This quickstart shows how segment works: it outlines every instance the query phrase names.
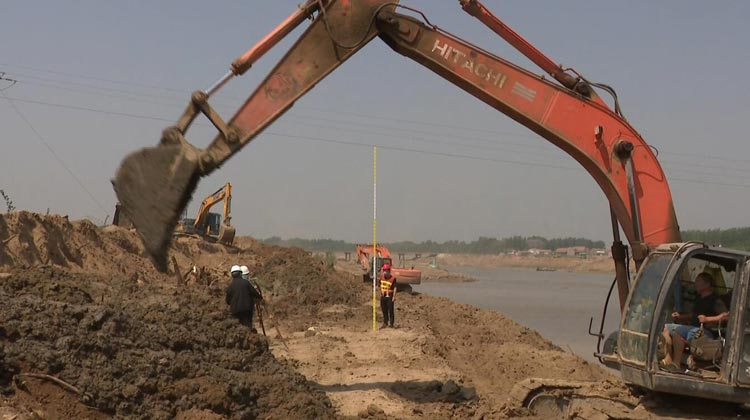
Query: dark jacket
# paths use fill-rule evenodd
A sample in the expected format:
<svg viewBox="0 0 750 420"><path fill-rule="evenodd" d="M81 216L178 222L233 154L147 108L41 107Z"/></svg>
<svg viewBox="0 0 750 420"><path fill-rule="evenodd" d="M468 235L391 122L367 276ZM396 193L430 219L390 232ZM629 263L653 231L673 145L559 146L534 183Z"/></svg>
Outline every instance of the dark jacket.
<svg viewBox="0 0 750 420"><path fill-rule="evenodd" d="M245 280L240 277L233 277L231 283L227 288L225 301L230 307L232 314L251 311L254 309L255 301L260 298L259 294L252 286L249 281Z"/></svg>

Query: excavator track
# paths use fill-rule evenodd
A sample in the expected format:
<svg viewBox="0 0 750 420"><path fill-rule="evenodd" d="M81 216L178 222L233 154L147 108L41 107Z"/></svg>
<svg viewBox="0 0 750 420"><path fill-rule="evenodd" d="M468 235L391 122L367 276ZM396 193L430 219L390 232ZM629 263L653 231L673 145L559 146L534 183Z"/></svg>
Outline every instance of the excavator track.
<svg viewBox="0 0 750 420"><path fill-rule="evenodd" d="M588 420L611 419L649 419L649 417L642 417L634 410L639 404L639 399L631 394L625 386L610 382L584 382L530 378L516 384L510 394L505 410L509 418L518 415L532 415L546 419L584 419Z"/></svg>
<svg viewBox="0 0 750 420"><path fill-rule="evenodd" d="M619 382L608 381L591 382L530 378L516 384L511 391L503 411L506 416L511 418L532 416L539 419L592 420L667 420L690 419L711 420L743 418L748 415L747 408L738 405L696 398L649 392L643 392Z"/></svg>

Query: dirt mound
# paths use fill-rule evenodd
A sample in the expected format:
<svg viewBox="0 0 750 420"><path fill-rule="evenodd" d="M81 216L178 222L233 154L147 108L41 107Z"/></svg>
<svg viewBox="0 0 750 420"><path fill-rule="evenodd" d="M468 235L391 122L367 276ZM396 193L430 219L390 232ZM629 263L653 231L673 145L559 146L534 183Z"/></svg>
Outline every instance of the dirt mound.
<svg viewBox="0 0 750 420"><path fill-rule="evenodd" d="M11 380L19 371L48 374L74 385L93 407L110 416L144 418L232 418L330 418L335 415L325 394L311 388L304 377L277 361L267 349L268 341L248 333L228 316L223 297L231 264L247 264L262 286L270 309L283 319L288 314L315 314L325 306L355 302L361 292L351 276L334 272L323 260L315 259L302 250L265 246L250 238L237 238L236 246L229 247L192 237L176 237L169 255L178 263L167 273L158 272L150 262L135 231L113 226L99 228L88 221L71 221L62 216L19 212L0 216L0 311L0 392L10 393L26 385L32 394L15 392L15 403L32 407L35 401L65 401L43 407L51 418L97 417L82 403L71 404L69 392L40 378L26 378L23 385ZM187 282L177 285L175 268Z"/></svg>
<svg viewBox="0 0 750 420"><path fill-rule="evenodd" d="M175 267L171 263L169 273L158 272L147 257L140 239L134 231L114 226L98 228L88 220L70 222L67 217L55 215L43 215L22 211L0 216L0 272L49 265L63 267L75 273L95 273L105 276L121 276L133 281L148 283L175 281ZM235 246L230 247L189 236L175 237L169 256L176 261L181 274L196 273L185 277L200 286L211 284L222 284L227 281L229 268L235 264L248 265L265 291L278 301L276 305L280 311L293 311L300 305L316 307L321 304L350 303L357 301L360 291L353 276L335 272L330 264L319 258L314 258L301 249L268 246L246 237L236 237Z"/></svg>
<svg viewBox="0 0 750 420"><path fill-rule="evenodd" d="M334 416L330 402L324 394L311 388L303 376L278 362L267 349L268 342L260 336L250 334L225 312L221 289L197 292L184 288L166 288L160 285L137 285L126 278L73 273L53 267L42 267L29 270L17 271L0 283L0 300L6 302L0 310L0 340L4 348L4 366L13 370L49 374L75 385L90 405L109 415L133 418L173 418L181 412L191 409L203 410L229 418L330 418ZM64 412L48 413L51 418L70 418L81 413L71 408ZM39 390L29 386L31 394ZM1 377L7 383L8 374Z"/></svg>

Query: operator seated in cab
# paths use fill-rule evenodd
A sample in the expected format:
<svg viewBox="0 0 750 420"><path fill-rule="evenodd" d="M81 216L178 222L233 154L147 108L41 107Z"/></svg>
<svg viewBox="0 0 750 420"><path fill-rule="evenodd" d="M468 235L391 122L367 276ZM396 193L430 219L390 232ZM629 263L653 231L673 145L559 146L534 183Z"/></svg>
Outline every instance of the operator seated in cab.
<svg viewBox="0 0 750 420"><path fill-rule="evenodd" d="M692 311L688 313L673 312L671 316L675 323L666 324L663 331L663 335L667 346L666 354L661 363L664 369L672 371L681 371L682 356L687 343L702 329L705 336L712 338L717 338L717 331L703 326L707 324L718 326L729 317L729 312L723 300L713 292L713 279L711 275L705 272L697 275L694 282L697 296L694 302Z"/></svg>

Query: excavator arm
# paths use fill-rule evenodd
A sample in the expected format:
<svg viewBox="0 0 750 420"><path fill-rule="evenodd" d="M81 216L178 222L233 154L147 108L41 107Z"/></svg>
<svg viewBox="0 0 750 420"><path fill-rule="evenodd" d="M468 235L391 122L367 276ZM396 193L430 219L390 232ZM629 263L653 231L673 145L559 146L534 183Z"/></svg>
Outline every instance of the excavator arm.
<svg viewBox="0 0 750 420"><path fill-rule="evenodd" d="M379 11L394 8L393 3L386 0L356 0L350 1L328 0L309 0L260 42L232 63L231 71L209 89L195 92L183 114L175 125L164 130L159 147L142 149L126 157L118 170L113 185L124 209L133 222L157 268L166 270L167 249L180 212L188 202L201 176L207 176L246 145L293 105L295 101L377 35L374 23ZM224 122L208 103L208 97L235 75L240 75L282 38L316 11L320 12L317 17L228 123ZM206 149L198 150L185 139L184 134L199 113L204 114L220 132Z"/></svg>
<svg viewBox="0 0 750 420"><path fill-rule="evenodd" d="M618 222L634 250L644 250L646 246L679 241L679 232L668 184L653 151L630 124L596 95L592 86L581 78L574 78L533 48L523 47L522 38L512 33L500 34L527 55L536 55L536 61L561 84L555 83L521 68L431 25L424 16L422 20L396 12L398 4L384 0L310 0L262 41L233 63L231 72L208 90L196 93L176 125L165 130L160 146L141 150L125 158L113 182L117 195L142 238L157 267L164 268L171 230L201 176L207 176L248 143L292 106L294 102L377 35L397 52L416 61L467 92L532 130L570 155L591 174L610 202L615 233L619 235ZM317 10L317 17L228 123L223 122L206 100L233 75L240 74L284 35ZM205 150L198 150L183 137L190 123L201 112L216 126L219 134ZM476 1L462 0L463 8L491 27L499 22Z"/></svg>
<svg viewBox="0 0 750 420"><path fill-rule="evenodd" d="M651 149L633 127L605 105L591 89L586 89L590 97L553 83L447 33L411 17L389 12L381 12L378 20L381 38L396 51L418 62L452 83L535 132L567 153L585 168L597 182L607 197L629 241L635 243L660 244L679 240L679 232L668 186L663 172ZM635 174L634 181L639 213L649 215L645 218L634 214L626 170L629 159L633 165Z"/></svg>
<svg viewBox="0 0 750 420"><path fill-rule="evenodd" d="M235 228L231 226L231 183L226 183L223 187L208 196L202 201L195 218L196 219L187 219L181 223L187 223L188 220L192 223L191 233L196 233L204 237L208 237L213 238L224 244L230 245L232 244L236 233ZM218 223L218 231L211 228L215 227L209 217L211 208L223 200L223 211L220 223ZM176 231L181 232L181 228Z"/></svg>
<svg viewBox="0 0 750 420"><path fill-rule="evenodd" d="M223 187L205 198L200 205L194 224L194 228L197 230L205 230L205 227L210 209L217 203L224 201L222 220L222 224L231 225L231 183L226 183Z"/></svg>

